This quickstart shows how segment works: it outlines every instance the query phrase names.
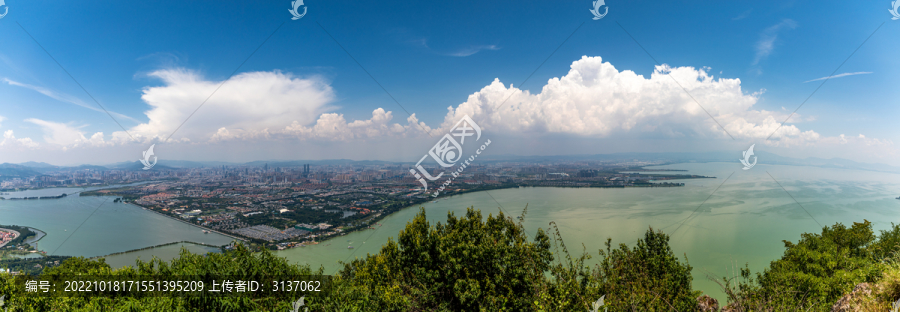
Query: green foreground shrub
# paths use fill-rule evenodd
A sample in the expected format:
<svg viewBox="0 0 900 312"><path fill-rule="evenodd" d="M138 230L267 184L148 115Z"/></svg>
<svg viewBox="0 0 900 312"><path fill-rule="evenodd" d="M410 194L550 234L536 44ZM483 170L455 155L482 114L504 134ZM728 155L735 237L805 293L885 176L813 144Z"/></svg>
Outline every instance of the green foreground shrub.
<svg viewBox="0 0 900 312"><path fill-rule="evenodd" d="M205 255L192 254L183 248L179 257L168 262L155 258L147 262L138 261L135 268L129 267L113 270L103 259L89 260L82 257L69 258L59 266L45 270L43 275L47 277L80 275L91 276L105 275L131 278L152 276L157 277L168 277L168 280L178 280L178 276L220 276L238 280L260 280L265 277L278 276L320 275L321 271L312 273L307 266L289 265L286 260L267 251L254 253L240 244L236 249L225 253L209 253ZM13 276L0 274L0 295L6 295L5 306L10 311L289 311L290 300L275 300L271 298L245 298L175 297L111 298L86 295L77 297L43 297L35 293L28 293L19 285L15 285Z"/></svg>
<svg viewBox="0 0 900 312"><path fill-rule="evenodd" d="M553 222L555 249L551 251L550 238L540 228L529 243L521 225L501 213L484 221L480 211L469 208L465 216L458 219L450 212L446 224L429 225L423 209L398 237L398 243L391 240L382 248L380 253L356 260L346 265L341 275L361 298L369 300L360 311L584 311L601 296L605 296L605 307L612 311L638 310L643 311L668 311L674 308L685 312L695 307L698 293L691 290L691 266L676 259L668 245L668 236L650 229L632 250L623 244L613 250L609 239L606 244L607 250L598 252L603 261L592 268L584 263L592 257L586 253L575 259L571 257ZM325 310L338 310L343 302L335 302Z"/></svg>
<svg viewBox="0 0 900 312"><path fill-rule="evenodd" d="M874 235L871 222L866 220L861 223L855 223L849 228L839 223L829 227L824 227L821 234L804 233L796 244L789 241L784 241L785 251L781 259L773 261L768 268L754 277L746 267L741 269L740 281L725 279L720 284L724 287L734 311L780 311L784 310L831 311L832 305L859 284L864 282L875 285L884 279L897 279L900 266L894 265L892 270L888 264L900 240L900 225L893 225L890 230L881 232L878 238ZM875 290L892 297L900 295L900 291L890 290ZM896 285L896 281L889 284Z"/></svg>
<svg viewBox="0 0 900 312"><path fill-rule="evenodd" d="M378 253L351 261L334 277L331 292L305 298L308 311L586 311L601 296L608 311L695 311L699 292L691 289L691 266L674 255L667 234L651 229L632 247L620 243L616 249L608 238L604 249L598 251L599 260L589 266L590 253L572 258L554 222L549 223L550 235L540 228L530 239L520 223L502 213L484 218L480 211L470 208L463 217L448 214L446 223L429 224L423 208L394 239L389 240ZM900 224L874 236L871 223L867 221L847 227L841 224L823 228L822 234L803 234L797 243L785 241L785 254L763 271L754 275L745 266L739 279L721 279L731 311L830 311L831 305L861 282L872 283L873 295L853 301L860 311L881 311L900 296ZM157 259L114 270L101 259L69 258L58 267L46 269L43 274L50 277L73 274L122 276L132 278L144 276L222 276L250 280L281 275L321 275L324 269L312 270L308 266L292 264L266 250L255 252L239 244L235 250L198 256L182 250L181 256L169 262ZM290 311L293 298L251 297L180 297L107 298L86 296L63 298L42 297L14 285L12 275L0 275L0 295L6 295L5 306L10 311Z"/></svg>
<svg viewBox="0 0 900 312"><path fill-rule="evenodd" d="M689 311L696 293L691 290L690 265L679 261L668 246L668 236L650 229L634 248L622 245L615 250L607 239L606 250L599 251L602 262L589 268L584 262L592 257L586 253L575 259L570 256L557 230L552 239L541 229L529 240L521 224L501 213L484 219L479 210L468 208L466 215L458 218L450 212L446 223L429 224L423 210L398 234L396 242L392 239L376 254L347 263L334 279L332 290L326 294L305 298L309 311L583 311L603 295L610 311L626 310L661 311L675 307L681 311ZM113 270L101 259L70 258L58 267L46 270L48 276L72 274L125 276L226 276L249 279L275 275L320 275L323 269L313 272L308 266L291 264L267 250L253 252L239 244L235 250L219 254L196 255L183 250L180 256L169 263L155 258L148 262L137 261L137 266ZM0 294L6 294L6 306L12 311L289 311L291 300L267 298L207 298L195 297L173 298L161 297L112 299L95 297L50 298L24 292L8 275L0 276Z"/></svg>

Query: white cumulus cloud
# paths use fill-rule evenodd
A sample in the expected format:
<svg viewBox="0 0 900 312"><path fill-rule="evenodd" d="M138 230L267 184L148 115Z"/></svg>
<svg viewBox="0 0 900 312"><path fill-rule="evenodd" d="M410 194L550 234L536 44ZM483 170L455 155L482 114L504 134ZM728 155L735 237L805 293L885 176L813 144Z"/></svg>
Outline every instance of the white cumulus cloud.
<svg viewBox="0 0 900 312"><path fill-rule="evenodd" d="M34 148L40 145L29 138L17 139L14 135L12 130L5 130L2 141L0 141L0 147L23 148Z"/></svg>
<svg viewBox="0 0 900 312"><path fill-rule="evenodd" d="M295 123L284 129L284 133L303 139L346 141L357 139L367 139L383 137L411 137L423 135L423 131L429 132L433 130L424 123L418 121L414 114L407 118L407 125L401 125L397 123L391 124L392 112L386 111L381 107L372 112L372 118L365 120L356 120L348 123L342 115L333 113L321 115L314 125L308 127Z"/></svg>
<svg viewBox="0 0 900 312"><path fill-rule="evenodd" d="M648 79L629 70L620 71L600 57L584 57L572 63L570 70L565 76L550 79L537 95L511 86L507 87L497 79L487 86L469 96L467 101L455 107L450 107L441 128L445 131L465 115L471 115L482 128L494 131L527 135L533 134L558 133L601 138L622 135L653 135L673 138L685 137L730 139L722 127L736 139L764 140L771 136L766 144L776 146L790 146L811 144L822 139L814 130L801 130L795 124L804 120L796 113L782 126L788 112L759 110L753 108L764 91L748 92L742 91L740 79L714 78L706 68L657 66Z"/></svg>
<svg viewBox="0 0 900 312"><path fill-rule="evenodd" d="M207 80L198 73L178 68L152 71L149 76L162 80L162 86L144 88L142 98L151 108L145 112L150 121L129 129L130 134L143 139L164 139L173 133L172 139L179 141L204 141L222 136L220 129L225 128L230 132L242 132L259 133L265 129L286 127L296 121L302 124L312 123L321 114L330 109L329 105L334 99L334 92L328 83L319 77L301 78L279 72L250 72L237 75L224 84L210 97L222 81ZM113 133L117 140L129 137L123 133ZM201 109L196 109L209 97Z"/></svg>
<svg viewBox="0 0 900 312"><path fill-rule="evenodd" d="M43 138L46 143L55 144L61 146L65 149L69 147L86 146L103 146L108 144L103 138L103 132L98 132L94 134L89 138L85 137L84 132L75 127L62 123L53 122L34 118L29 118L24 121L40 126L45 134Z"/></svg>
<svg viewBox="0 0 900 312"><path fill-rule="evenodd" d="M563 76L550 79L535 93L504 84L498 79L469 95L465 102L449 107L441 124L428 126L413 114L396 123L394 113L378 107L372 111L371 119L349 120L331 106L336 96L328 83L319 77L298 77L276 71L243 73L228 81L172 137L173 141L187 143L237 143L312 141L324 144L310 146L339 146L327 142L343 142L347 146L390 141L401 147L412 142L408 138L429 141L445 133L465 115L471 116L484 131L515 138L534 138L535 142L553 137L633 139L639 145L641 138L707 140L711 143L733 142L729 134L739 141L751 141L777 147L803 146L812 148L827 147L868 147L868 151L889 151L893 143L889 140L857 136L824 137L812 129L802 129L797 126L816 119L781 110L769 111L755 107L765 90L743 91L740 79L714 77L707 68L659 66L647 77L628 70L619 70L598 56L584 56L570 65L570 70ZM151 108L145 112L150 122L128 129L140 141L164 139L184 122L222 82L204 78L195 72L183 69L168 69L152 72L149 76L161 79L163 85L144 88L142 98ZM32 118L25 121L41 126L47 143L65 146L107 146L133 142L128 134L118 130L106 139L101 132L88 136L76 127ZM0 145L38 146L29 139L16 139L9 130ZM326 157L343 157L336 150L321 149ZM556 154L567 154L567 150L559 150Z"/></svg>

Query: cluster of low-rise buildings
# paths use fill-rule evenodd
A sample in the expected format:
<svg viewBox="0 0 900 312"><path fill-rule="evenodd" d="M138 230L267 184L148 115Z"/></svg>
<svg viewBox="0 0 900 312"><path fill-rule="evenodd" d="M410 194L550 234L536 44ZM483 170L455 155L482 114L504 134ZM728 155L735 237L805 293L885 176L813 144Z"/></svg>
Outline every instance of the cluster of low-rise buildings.
<svg viewBox="0 0 900 312"><path fill-rule="evenodd" d="M0 247L4 246L5 245L9 242L18 237L18 233L11 231L0 229Z"/></svg>

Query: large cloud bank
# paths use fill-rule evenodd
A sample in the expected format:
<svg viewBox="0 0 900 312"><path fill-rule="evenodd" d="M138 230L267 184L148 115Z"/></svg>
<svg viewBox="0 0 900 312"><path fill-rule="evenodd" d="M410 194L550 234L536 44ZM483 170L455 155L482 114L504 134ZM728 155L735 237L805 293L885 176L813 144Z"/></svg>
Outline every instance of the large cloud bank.
<svg viewBox="0 0 900 312"><path fill-rule="evenodd" d="M856 135L825 137L810 129L800 130L804 118L795 114L788 123L778 129L789 113L754 109L764 90L748 91L742 89L740 79L714 78L707 68L656 66L649 78L628 70L620 71L600 57L584 57L572 63L566 76L551 79L536 93L505 85L498 79L469 95L466 101L454 107L448 107L442 124L430 127L413 116L398 116L382 108L373 109L370 119L349 121L333 107L336 96L328 82L319 77L300 77L276 71L242 73L225 82L206 79L196 72L179 68L159 70L148 74L160 80L162 85L143 88L142 100L150 107L145 113L149 120L124 132L119 130L106 137L102 132L87 136L77 128L61 123L32 119L26 120L44 128L46 143L59 146L103 146L163 141L172 134L171 141L194 144L247 140L293 140L342 142L420 138L440 136L465 115L471 116L485 131L512 136L529 136L535 134L559 134L592 138L620 137L691 138L732 141L730 136L742 141L762 142L775 147L856 144L863 146L891 147L892 141ZM27 138L17 139L8 131L0 145L35 148L39 145ZM205 105L194 113L200 103Z"/></svg>
<svg viewBox="0 0 900 312"><path fill-rule="evenodd" d="M538 95L511 86L507 88L498 80L469 96L468 100L457 107L448 107L448 114L443 124L446 128L465 114L472 116L485 128L504 132L566 133L584 136L606 137L626 133L652 133L669 137L683 137L688 136L729 138L729 134L737 139L764 139L774 132L788 115L784 113L752 109L763 91L749 93L742 90L740 79L716 79L703 68L656 66L650 77L646 78L629 70L620 71L599 57L585 57L572 63L570 70L564 77L550 79ZM770 144L799 144L816 140L819 135L811 130L803 132L794 125L787 124L773 135ZM798 120L799 115L794 115L791 121Z"/></svg>

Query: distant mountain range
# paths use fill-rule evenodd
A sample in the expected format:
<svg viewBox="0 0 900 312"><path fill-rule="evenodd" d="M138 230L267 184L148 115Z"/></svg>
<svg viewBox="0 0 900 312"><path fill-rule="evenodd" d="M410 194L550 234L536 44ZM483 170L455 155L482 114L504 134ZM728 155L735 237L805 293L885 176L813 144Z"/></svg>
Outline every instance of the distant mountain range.
<svg viewBox="0 0 900 312"><path fill-rule="evenodd" d="M0 165L0 181L8 180L16 178L25 178L41 174L41 173L28 166L5 163Z"/></svg>
<svg viewBox="0 0 900 312"><path fill-rule="evenodd" d="M648 161L674 163L739 162L740 154L733 152L709 152L705 153L623 153L550 156L486 155L478 159L486 163L509 161L522 162L549 163L561 161ZM255 161L242 163L210 161L159 160L154 169L158 170L182 168L196 168L228 166L240 166L261 167L267 165L271 167L299 167L305 164L316 165L377 165L381 164L410 165L412 162L396 162L373 160L328 159L330 160L281 160ZM758 150L756 154L761 164L814 166L828 168L837 168L900 173L900 167L883 164L860 163L851 160L836 158L831 159L813 158L802 159L786 157ZM27 162L18 164L0 163L0 180L18 177L26 177L54 171L65 171L89 169L98 170L141 170L144 166L138 161L117 163L103 166L91 165L69 166L56 166L42 162Z"/></svg>

